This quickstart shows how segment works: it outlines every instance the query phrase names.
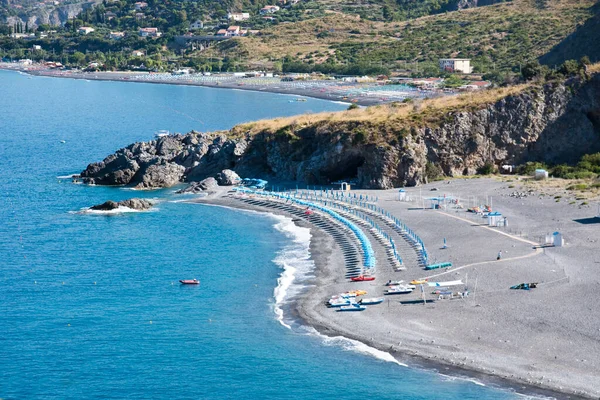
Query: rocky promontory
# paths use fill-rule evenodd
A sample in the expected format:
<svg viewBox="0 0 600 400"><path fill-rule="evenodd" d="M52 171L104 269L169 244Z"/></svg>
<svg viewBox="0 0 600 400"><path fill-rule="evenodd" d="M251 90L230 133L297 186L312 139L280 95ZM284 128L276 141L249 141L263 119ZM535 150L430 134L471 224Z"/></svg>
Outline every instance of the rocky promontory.
<svg viewBox="0 0 600 400"><path fill-rule="evenodd" d="M324 185L339 180L355 180L361 188L386 188L417 185L437 176L457 176L474 174L485 166L497 168L504 164L519 164L529 161L542 161L550 163L575 163L583 154L600 151L600 74L582 78L573 78L568 81L531 84L499 96L500 91L470 95L469 102L456 98L456 104L448 103L438 107L434 101L418 104L396 104L338 113L275 120L237 126L228 132L178 134L147 142L135 143L116 152L100 162L90 164L81 174L84 182L105 185L128 185L144 189L167 187L183 182L199 182L213 176L219 184L230 184L236 181L227 170L248 178L257 177Z"/></svg>
<svg viewBox="0 0 600 400"><path fill-rule="evenodd" d="M104 203L90 207L89 210L100 211L109 211L117 209L120 207L124 207L135 210L141 211L145 211L153 207L155 203L154 201L145 199L134 198L117 202L109 200Z"/></svg>

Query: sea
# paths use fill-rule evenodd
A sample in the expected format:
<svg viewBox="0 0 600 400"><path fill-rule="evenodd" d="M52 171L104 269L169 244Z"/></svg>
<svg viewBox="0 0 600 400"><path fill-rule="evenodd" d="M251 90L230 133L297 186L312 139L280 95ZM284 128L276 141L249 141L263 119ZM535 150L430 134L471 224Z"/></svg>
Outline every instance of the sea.
<svg viewBox="0 0 600 400"><path fill-rule="evenodd" d="M296 103L293 96L247 91L139 83L77 80L30 76L10 71L0 71L0 399L259 399L512 399L519 395L469 378L453 377L399 363L388 354L341 337L327 338L296 319L290 309L313 275L314 267L308 252L309 230L295 227L288 219L265 214L187 203L171 189L148 191L74 184L65 177L133 142L152 139L156 131L186 132L226 129L244 121L346 108L346 104L311 99ZM84 209L107 200L120 200L133 197L156 198L159 204L149 212L91 213ZM180 286L178 279L200 279L199 286Z"/></svg>

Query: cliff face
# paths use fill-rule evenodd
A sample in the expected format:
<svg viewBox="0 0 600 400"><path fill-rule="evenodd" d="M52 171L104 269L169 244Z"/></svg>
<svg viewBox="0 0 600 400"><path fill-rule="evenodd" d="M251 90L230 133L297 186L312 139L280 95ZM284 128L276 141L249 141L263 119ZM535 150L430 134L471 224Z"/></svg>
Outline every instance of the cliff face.
<svg viewBox="0 0 600 400"><path fill-rule="evenodd" d="M92 7L102 1L100 0L92 0L79 3L66 4L54 7L38 8L21 13L17 16L11 16L6 19L6 23L9 25L13 25L20 22L24 25L27 22L30 27L37 26L43 24L48 24L56 26L63 25L70 19L74 18L83 11Z"/></svg>
<svg viewBox="0 0 600 400"><path fill-rule="evenodd" d="M426 181L426 167L429 162L438 165L447 176L474 174L484 164L518 164L533 160L557 163L577 161L583 154L600 151L600 76L596 75L588 80L549 84L530 88L521 93L475 109L450 112L438 116L438 123L427 126L395 120L374 123L362 121L322 121L304 126L288 125L276 131L266 130L254 134L236 135L229 138L226 133L192 133L162 138L148 143L137 143L118 151L101 162L90 164L81 175L87 183L135 185L140 188L163 187L186 181L198 181L226 169L233 169L243 177L262 177L301 181L312 184L323 184L342 179L356 180L362 188L385 188L416 185Z"/></svg>

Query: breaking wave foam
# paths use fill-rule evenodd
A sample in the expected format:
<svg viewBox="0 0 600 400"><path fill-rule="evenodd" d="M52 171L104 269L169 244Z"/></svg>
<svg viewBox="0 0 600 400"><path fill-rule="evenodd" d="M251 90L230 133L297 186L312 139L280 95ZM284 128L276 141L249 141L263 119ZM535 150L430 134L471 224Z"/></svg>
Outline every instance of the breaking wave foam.
<svg viewBox="0 0 600 400"><path fill-rule="evenodd" d="M283 269L283 271L278 279L278 283L274 290L274 297L275 301L274 310L277 320L286 328L291 329L290 324L285 321L283 306L291 301L297 296L306 285L305 280L312 275L315 266L313 261L310 256L310 242L311 238L310 229L296 226L291 218L271 214L277 221L275 228L286 235L292 241L281 250L273 261Z"/></svg>
<svg viewBox="0 0 600 400"><path fill-rule="evenodd" d="M306 327L306 332L311 335L319 337L326 346L337 346L347 351L351 351L370 356L378 359L384 361L396 364L404 367L408 367L408 365L400 362L388 352L382 351L372 347L362 342L342 336L336 336L332 337L321 334L315 329L311 327Z"/></svg>
<svg viewBox="0 0 600 400"><path fill-rule="evenodd" d="M160 210L157 208L153 208L146 210L138 210L122 206L119 206L118 208L110 210L94 210L87 208L82 209L78 211L70 211L70 213L75 214L81 214L102 215L113 215L125 213L138 213L158 211Z"/></svg>

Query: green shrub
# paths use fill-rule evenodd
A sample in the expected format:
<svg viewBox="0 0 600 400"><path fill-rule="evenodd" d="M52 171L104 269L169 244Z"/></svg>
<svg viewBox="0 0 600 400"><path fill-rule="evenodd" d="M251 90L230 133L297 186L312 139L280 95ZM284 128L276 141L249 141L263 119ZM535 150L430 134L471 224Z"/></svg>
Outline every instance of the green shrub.
<svg viewBox="0 0 600 400"><path fill-rule="evenodd" d="M567 187L567 190L586 190L588 187L588 185L586 184L576 184Z"/></svg>
<svg viewBox="0 0 600 400"><path fill-rule="evenodd" d="M487 162L482 167L478 168L477 173L481 175L489 175L494 173L495 171L495 166L493 163Z"/></svg>
<svg viewBox="0 0 600 400"><path fill-rule="evenodd" d="M353 103L354 104L350 104L348 108L346 109L348 110L352 110L357 109L360 107L357 104Z"/></svg>
<svg viewBox="0 0 600 400"><path fill-rule="evenodd" d="M437 165L432 162L428 161L426 165L426 176L429 182L430 181L434 181L434 180L438 179L444 175L443 171L440 166Z"/></svg>

